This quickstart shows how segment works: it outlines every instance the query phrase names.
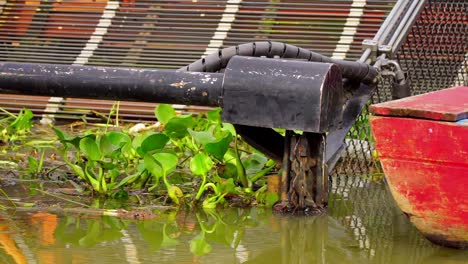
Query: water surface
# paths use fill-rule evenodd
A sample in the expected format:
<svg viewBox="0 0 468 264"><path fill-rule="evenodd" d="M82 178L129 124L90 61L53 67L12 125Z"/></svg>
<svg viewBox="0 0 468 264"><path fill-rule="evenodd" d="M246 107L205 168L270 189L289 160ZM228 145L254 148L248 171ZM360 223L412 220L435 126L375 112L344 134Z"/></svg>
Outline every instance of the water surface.
<svg viewBox="0 0 468 264"><path fill-rule="evenodd" d="M412 226L404 215L398 210L383 183L378 184L362 181L354 182L334 183L334 194L331 195L329 213L318 217L293 217L272 215L270 208L259 208L245 209L237 208L213 211L183 212L159 212L156 219L139 221L105 216L95 216L32 210L28 212L0 211L0 263L224 263L418 263L468 263L468 252L435 246L422 237ZM27 192L18 191L17 187L4 187L12 198L20 200L27 196Z"/></svg>

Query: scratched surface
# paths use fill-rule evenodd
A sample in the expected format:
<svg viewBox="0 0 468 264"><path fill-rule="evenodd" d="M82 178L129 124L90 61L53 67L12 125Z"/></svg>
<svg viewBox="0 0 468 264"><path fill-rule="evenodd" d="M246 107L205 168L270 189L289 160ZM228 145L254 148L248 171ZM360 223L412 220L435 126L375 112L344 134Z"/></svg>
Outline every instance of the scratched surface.
<svg viewBox="0 0 468 264"><path fill-rule="evenodd" d="M448 242L451 246L468 247L468 193L465 188L468 184L468 126L461 126L453 122L444 122L412 118L372 116L371 123L373 135L376 141L376 146L383 169L392 194L402 211L406 213L419 230L435 242L444 243Z"/></svg>
<svg viewBox="0 0 468 264"><path fill-rule="evenodd" d="M370 109L373 114L377 115L409 117L414 117L434 120L455 121L468 118L468 86L460 86L420 95L373 105Z"/></svg>

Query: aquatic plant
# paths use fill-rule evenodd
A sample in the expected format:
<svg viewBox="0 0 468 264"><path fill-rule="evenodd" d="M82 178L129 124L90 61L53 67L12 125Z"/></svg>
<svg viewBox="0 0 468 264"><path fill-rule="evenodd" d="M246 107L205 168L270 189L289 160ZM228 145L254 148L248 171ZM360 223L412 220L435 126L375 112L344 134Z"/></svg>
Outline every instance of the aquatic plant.
<svg viewBox="0 0 468 264"><path fill-rule="evenodd" d="M154 111L159 122L157 130L132 131L120 128L108 129L109 121L103 129L90 131L81 135L70 135L56 127L52 127L61 146L54 146L67 165L93 192L106 196L112 196L126 191L146 189L155 194L165 194L176 206L191 201L196 207L200 202L203 208L214 208L219 205L226 204L225 198L230 195L245 197L248 204L251 198L259 197L259 193L267 190L254 184L275 168L274 162L239 140L234 128L231 124L221 122L219 109L212 110L203 115L177 115L173 107L162 103ZM194 190L186 186L195 186Z"/></svg>
<svg viewBox="0 0 468 264"><path fill-rule="evenodd" d="M34 116L31 110L23 109L16 115L0 107L0 111L4 113L7 116L0 119L0 143L6 143L13 142L28 134L32 127L32 121L31 121Z"/></svg>

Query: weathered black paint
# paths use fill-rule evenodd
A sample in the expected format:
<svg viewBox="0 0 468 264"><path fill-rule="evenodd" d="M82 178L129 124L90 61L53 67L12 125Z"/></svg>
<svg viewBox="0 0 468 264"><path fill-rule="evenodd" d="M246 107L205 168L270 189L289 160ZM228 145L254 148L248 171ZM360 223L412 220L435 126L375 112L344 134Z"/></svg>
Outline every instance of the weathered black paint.
<svg viewBox="0 0 468 264"><path fill-rule="evenodd" d="M279 163L281 163L283 157L284 137L271 128L255 127L251 126L239 125L235 125L236 132L241 135L244 140L249 144L255 148L263 152L263 153Z"/></svg>
<svg viewBox="0 0 468 264"><path fill-rule="evenodd" d="M165 70L82 66L20 63L0 63L0 93L7 93L67 97L75 97L99 99L184 104L208 106L219 106L222 89L223 74L219 73L180 72Z"/></svg>
<svg viewBox="0 0 468 264"><path fill-rule="evenodd" d="M353 81L345 80L343 84L345 97L349 98L343 106L342 115L342 122L337 129L331 130L327 135L325 160L327 161L329 173L332 170L339 159L342 151L346 147L345 140L346 136L361 113L366 104L370 100L372 95L376 88L376 85L368 85Z"/></svg>
<svg viewBox="0 0 468 264"><path fill-rule="evenodd" d="M227 122L257 127L276 128L284 128L292 130L301 130L309 132L325 133L340 124L343 101L342 77L340 69L334 64L275 59L242 57L238 56L231 59L225 71L223 101L223 119Z"/></svg>

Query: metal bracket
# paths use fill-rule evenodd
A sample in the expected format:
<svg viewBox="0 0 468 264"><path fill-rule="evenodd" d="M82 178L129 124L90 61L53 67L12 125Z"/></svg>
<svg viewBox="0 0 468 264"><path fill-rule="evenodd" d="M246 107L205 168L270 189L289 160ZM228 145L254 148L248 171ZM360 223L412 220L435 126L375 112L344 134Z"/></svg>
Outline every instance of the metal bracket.
<svg viewBox="0 0 468 264"><path fill-rule="evenodd" d="M379 42L375 40L369 39L365 39L362 43L362 49L363 51L368 50L371 52L369 57L371 60L371 62L375 62L380 55L384 54L388 57L392 57L393 53L392 52L392 46L390 45L385 45L379 44Z"/></svg>
<svg viewBox="0 0 468 264"><path fill-rule="evenodd" d="M378 41L369 39L365 39L362 43L362 51L369 50L371 51L369 58L370 58L372 62L375 62L377 58L378 54Z"/></svg>
<svg viewBox="0 0 468 264"><path fill-rule="evenodd" d="M379 45L378 52L379 50L379 56L383 54L387 54L385 55L390 58L393 56L392 50L393 50L391 45Z"/></svg>

